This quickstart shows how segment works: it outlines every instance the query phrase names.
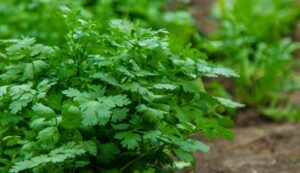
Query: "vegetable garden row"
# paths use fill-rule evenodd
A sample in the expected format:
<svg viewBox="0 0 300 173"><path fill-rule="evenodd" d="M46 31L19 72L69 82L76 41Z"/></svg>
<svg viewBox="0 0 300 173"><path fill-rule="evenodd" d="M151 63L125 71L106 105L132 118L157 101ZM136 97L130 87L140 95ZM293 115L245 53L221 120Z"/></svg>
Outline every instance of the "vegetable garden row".
<svg viewBox="0 0 300 173"><path fill-rule="evenodd" d="M209 152L209 146L191 136L201 134L210 139L218 137L229 139L235 138L232 129L237 110L250 108L275 121L296 121L300 119L300 109L288 96L300 87L299 76L299 63L295 56L300 46L292 37L295 26L300 16L300 6L293 0L215 0L210 16L218 26L205 35L197 26L197 21L193 19L189 1L177 0L45 0L0 0L0 173L90 173L94 172L107 173L155 173L174 172L184 165L195 166L193 153L197 151Z"/></svg>

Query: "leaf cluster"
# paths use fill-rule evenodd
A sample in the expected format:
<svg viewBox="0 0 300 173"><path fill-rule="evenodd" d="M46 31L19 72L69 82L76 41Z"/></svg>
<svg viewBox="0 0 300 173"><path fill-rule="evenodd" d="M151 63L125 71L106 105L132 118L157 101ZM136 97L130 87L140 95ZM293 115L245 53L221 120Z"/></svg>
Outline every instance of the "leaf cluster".
<svg viewBox="0 0 300 173"><path fill-rule="evenodd" d="M13 173L22 172L48 173L75 172L114 172L167 172L173 169L175 159L193 163L192 153L198 150L208 152L208 146L198 140L190 138L192 134L200 132L211 138L218 136L231 139L233 133L229 130L232 125L230 119L220 114L226 105L234 108L242 105L225 99L215 97L205 92L201 77L205 76L212 77L223 75L227 77L238 76L231 70L206 63L201 57L201 53L188 47L183 47L179 50L170 49L167 32L163 30L154 30L141 27L126 20L109 20L106 30L98 30L97 23L92 22L83 15L65 6L60 6L67 30L65 37L64 44L55 46L48 46L38 43L34 38L12 39L1 40L0 73L0 154L0 171Z"/></svg>
<svg viewBox="0 0 300 173"><path fill-rule="evenodd" d="M235 78L233 91L234 97L239 97L240 101L250 106L254 107L267 116L271 112L273 117L279 117L289 119L299 119L299 115L291 112L291 117L285 113L286 116L278 115L282 113L274 114L281 107L288 107L292 106L294 110L297 109L287 98L288 94L297 88L298 79L296 73L299 62L295 63L294 54L300 47L299 43L292 41L291 35L298 16L300 15L299 6L294 1L288 0L266 0L262 1L258 0L242 1L236 0L228 1L218 0L216 4L214 12L215 16L221 23L221 27L216 32L212 34L206 46L204 46L210 57L215 57L226 65L236 70L239 74L241 78ZM264 111L265 108L270 109L275 109L274 111ZM290 108L282 108L286 110L290 110Z"/></svg>

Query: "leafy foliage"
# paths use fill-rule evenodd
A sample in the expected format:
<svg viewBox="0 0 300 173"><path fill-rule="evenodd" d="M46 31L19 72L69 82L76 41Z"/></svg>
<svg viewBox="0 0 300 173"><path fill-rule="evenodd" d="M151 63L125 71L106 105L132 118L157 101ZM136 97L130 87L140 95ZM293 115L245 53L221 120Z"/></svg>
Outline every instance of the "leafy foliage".
<svg viewBox="0 0 300 173"><path fill-rule="evenodd" d="M234 72L228 69L207 64L201 57L201 53L188 47L182 47L178 49L171 49L166 30L153 30L144 28L125 20L109 20L106 30L99 30L98 26L75 10L62 6L63 17L68 29L63 45L53 46L47 46L36 43L35 39L26 37L19 40L1 40L0 77L0 138L0 168L1 172L33 172L37 173L86 172L162 172L171 171L174 164L174 157L189 162L193 161L191 153L199 150L207 152L209 147L200 141L189 138L193 133L201 132L210 137L220 136L226 138L232 138L232 134L229 129L232 125L231 121L220 112L224 106L237 107L242 106L234 102L215 97L205 92L201 76L237 76Z"/></svg>
<svg viewBox="0 0 300 173"><path fill-rule="evenodd" d="M269 115L270 111L264 111L264 109L275 109L277 110L290 104L287 97L288 93L297 88L296 84L300 81L295 73L298 63L294 63L294 54L300 47L299 43L294 43L289 36L296 20L300 13L298 5L294 1L288 0L266 0L262 1L258 0L244 1L235 0L229 1L220 0L216 2L215 15L222 25L211 37L214 39L209 40L205 48L210 55L220 60L227 66L231 67L237 71L241 78L235 78L233 94L237 97L239 97L240 101L248 105L256 108L265 115ZM287 116L281 116L279 110L277 117L292 119L297 119L297 114L294 118Z"/></svg>
<svg viewBox="0 0 300 173"><path fill-rule="evenodd" d="M172 40L174 39L179 44L186 43L194 35L196 31L194 26L194 22L189 12L183 8L173 11L168 11L164 8L169 2L169 0L103 0L30 0L21 1L17 0L0 0L0 14L1 18L0 25L0 34L1 38L18 38L23 35L37 38L39 42L55 45L58 43L63 44L64 40L64 33L68 30L56 9L63 5L67 5L76 9L80 9L82 15L89 19L97 22L97 27L99 30L103 30L108 27L107 24L110 19L119 18L128 19L145 27L149 28L149 27L158 29L165 28L174 35L169 36Z"/></svg>

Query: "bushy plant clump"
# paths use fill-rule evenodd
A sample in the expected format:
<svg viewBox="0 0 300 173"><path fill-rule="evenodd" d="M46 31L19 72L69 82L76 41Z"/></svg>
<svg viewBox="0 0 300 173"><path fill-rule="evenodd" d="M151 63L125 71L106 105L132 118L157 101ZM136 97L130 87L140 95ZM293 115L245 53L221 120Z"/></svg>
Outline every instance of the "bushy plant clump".
<svg viewBox="0 0 300 173"><path fill-rule="evenodd" d="M230 119L222 115L225 106L234 108L242 105L231 101L213 96L205 92L202 76L214 77L221 75L229 77L238 75L231 70L205 63L202 52L186 47L178 49L169 49L168 35L165 30L155 30L147 29L131 23L126 20L110 20L106 29L99 31L97 25L66 6L62 6L64 21L67 25L64 44L56 46L48 46L37 43L34 38L12 39L1 40L0 57L0 139L0 172L8 172L12 173L23 172L48 173L77 172L87 173L92 172L142 172L146 173L163 172L170 172L176 165L174 159L178 161L193 162L192 153L196 151L208 151L208 146L198 140L192 139L191 135L199 132L209 137L217 137L232 138Z"/></svg>

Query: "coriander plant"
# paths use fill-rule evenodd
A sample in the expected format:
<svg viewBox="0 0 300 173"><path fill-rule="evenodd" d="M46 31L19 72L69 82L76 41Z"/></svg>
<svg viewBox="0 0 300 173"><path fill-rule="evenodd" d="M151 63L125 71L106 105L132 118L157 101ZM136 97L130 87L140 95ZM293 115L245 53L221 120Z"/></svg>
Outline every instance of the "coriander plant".
<svg viewBox="0 0 300 173"><path fill-rule="evenodd" d="M208 43L205 48L209 55L222 62L227 66L231 67L239 73L240 78L235 78L232 89L232 93L242 102L247 104L248 106L253 107L265 115L280 119L286 119L295 120L300 119L298 111L286 112L297 109L288 99L288 93L296 89L299 81L295 72L298 67L299 63L295 63L294 54L300 47L299 43L294 42L290 37L292 29L296 22L297 17L300 13L299 8L294 1L288 0L266 0L262 1L258 0L244 1L235 0L229 1L218 0L216 3L215 14L221 25L217 32L211 35L212 39L208 39Z"/></svg>
<svg viewBox="0 0 300 173"><path fill-rule="evenodd" d="M192 153L199 150L206 152L209 148L201 141L191 138L192 134L199 132L209 137L233 138L230 129L232 124L229 118L221 114L224 107L238 107L242 105L225 99L213 96L205 92L202 76L214 77L221 75L229 77L238 75L231 70L208 64L200 57L204 54L184 46L178 51L169 48L168 35L167 31L147 29L131 23L126 20L110 20L107 29L98 31L97 25L84 17L78 12L62 5L63 17L68 29L65 35L64 44L56 46L48 46L38 43L34 38L10 39L1 40L0 55L0 138L0 172L16 173L20 172L49 173L78 172L82 173L99 172L107 173L128 172L142 173L169 172L176 168L176 161L193 162Z"/></svg>

